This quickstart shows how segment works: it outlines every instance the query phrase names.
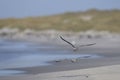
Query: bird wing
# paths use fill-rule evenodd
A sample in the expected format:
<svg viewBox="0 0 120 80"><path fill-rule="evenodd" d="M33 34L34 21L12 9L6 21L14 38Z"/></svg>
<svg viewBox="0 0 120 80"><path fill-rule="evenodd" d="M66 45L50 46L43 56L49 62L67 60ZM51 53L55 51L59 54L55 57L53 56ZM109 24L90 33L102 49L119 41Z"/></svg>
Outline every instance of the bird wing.
<svg viewBox="0 0 120 80"><path fill-rule="evenodd" d="M60 37L61 39L72 46L74 48L76 48L72 43L66 40L61 36Z"/></svg>
<svg viewBox="0 0 120 80"><path fill-rule="evenodd" d="M95 45L97 43L92 43L90 44L80 45L80 47L89 46Z"/></svg>

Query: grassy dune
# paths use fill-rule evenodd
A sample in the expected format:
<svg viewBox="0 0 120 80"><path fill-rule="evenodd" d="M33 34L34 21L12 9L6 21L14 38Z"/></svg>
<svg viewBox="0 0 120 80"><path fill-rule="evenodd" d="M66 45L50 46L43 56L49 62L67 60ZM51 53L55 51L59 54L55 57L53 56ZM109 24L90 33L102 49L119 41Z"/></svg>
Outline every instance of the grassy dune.
<svg viewBox="0 0 120 80"><path fill-rule="evenodd" d="M28 28L38 30L44 30L53 29L57 30L72 31L78 31L95 30L99 30L97 31L103 30L107 30L111 32L120 32L120 10L113 10L105 11L95 10L94 9L84 12L70 12L62 14L54 15L50 16L38 17L30 17L17 19L17 18L0 19L0 28L7 27L14 28L18 28L22 30Z"/></svg>

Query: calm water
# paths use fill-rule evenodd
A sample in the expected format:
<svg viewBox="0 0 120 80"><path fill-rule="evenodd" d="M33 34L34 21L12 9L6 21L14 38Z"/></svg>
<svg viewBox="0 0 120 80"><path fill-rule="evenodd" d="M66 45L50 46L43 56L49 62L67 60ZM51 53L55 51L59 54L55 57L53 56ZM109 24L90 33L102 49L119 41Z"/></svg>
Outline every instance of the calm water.
<svg viewBox="0 0 120 80"><path fill-rule="evenodd" d="M46 62L55 60L59 59L74 58L80 57L83 58L85 56L91 56L91 58L100 57L96 55L90 55L86 54L82 55L78 54L71 54L74 52L67 50L60 50L62 49L58 50L54 50L56 49L56 46L40 45L27 42L18 41L4 40L0 40L0 75L6 75L11 74L22 73L22 71L15 71L7 70L3 70L1 69L12 68L29 67L35 66L39 66L52 65Z"/></svg>

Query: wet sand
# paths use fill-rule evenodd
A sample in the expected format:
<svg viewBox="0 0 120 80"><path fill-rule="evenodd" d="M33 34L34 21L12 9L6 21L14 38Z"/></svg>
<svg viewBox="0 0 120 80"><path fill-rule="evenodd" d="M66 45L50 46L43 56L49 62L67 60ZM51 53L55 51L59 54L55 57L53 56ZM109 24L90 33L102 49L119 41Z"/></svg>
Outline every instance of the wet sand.
<svg viewBox="0 0 120 80"><path fill-rule="evenodd" d="M109 66L101 67L93 68L78 70L80 69L76 70L64 71L57 72L47 73L32 75L28 75L14 76L0 77L0 80L119 80L120 78L120 69L119 71L120 65L111 65L113 66Z"/></svg>
<svg viewBox="0 0 120 80"><path fill-rule="evenodd" d="M81 59L82 58L78 59L77 60L76 62L72 62L71 59L67 59L59 61L48 62L54 65L46 66L39 66L35 67L19 68L15 68L12 70L20 70L27 71L27 74L34 74L45 73L52 72L63 71L74 70L79 69L83 69L97 67L103 66L114 65L120 64L120 55L119 48L115 48L109 49L109 52L108 50L104 50L99 48L99 50L95 49L94 51L92 47L91 52L89 48L87 52L87 48L85 52L84 50L80 52L83 53L83 52L86 53L89 51L89 53L94 54L100 55L102 57L98 58L95 58L91 59L87 58ZM97 54L96 52L97 50Z"/></svg>

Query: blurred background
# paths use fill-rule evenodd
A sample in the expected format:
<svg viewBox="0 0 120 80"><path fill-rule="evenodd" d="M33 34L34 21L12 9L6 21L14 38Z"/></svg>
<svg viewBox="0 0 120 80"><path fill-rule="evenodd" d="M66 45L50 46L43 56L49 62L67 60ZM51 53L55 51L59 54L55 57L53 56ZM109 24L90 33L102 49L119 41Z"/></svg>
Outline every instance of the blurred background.
<svg viewBox="0 0 120 80"><path fill-rule="evenodd" d="M113 32L120 32L120 0L0 0L0 28L16 28L22 30L28 29L39 30L50 30L48 29L57 30L78 32L80 31L93 30L104 31L102 30Z"/></svg>
<svg viewBox="0 0 120 80"><path fill-rule="evenodd" d="M120 61L119 55L120 51L119 52L120 46L120 0L0 0L0 76L3 75L26 73L29 73L29 69L31 73L35 73L40 71L43 72L48 70L48 72L54 70L63 70L72 69L72 66L74 70L75 69L84 67L85 68L98 65L98 66L107 64L109 65L114 63L115 64ZM72 47L61 39L60 40L60 35L67 40L73 44L75 44L76 48L80 47L79 51L73 52L73 51ZM44 68L34 67L35 66L42 66L51 65L51 61L52 62L54 62L52 64L57 63L59 64L54 66L56 67L51 66L51 69L49 66ZM86 45L96 44L90 47L85 47L83 48L79 45L85 45L88 44ZM72 64L71 65L71 61L73 63L77 62L76 65ZM18 68L22 68L15 71L13 71L17 69ZM110 53L108 54L101 54L103 53ZM79 53L77 54L71 54L73 53ZM81 63L81 58L83 61ZM90 61L92 63L87 63ZM60 68L61 64L63 66ZM23 70L23 67L27 67L25 68ZM85 60L85 64L84 65L84 60ZM80 67L79 64L79 60L80 62ZM56 60L59 59L61 60ZM58 63L61 62L60 64ZM28 69L26 68L29 67Z"/></svg>

